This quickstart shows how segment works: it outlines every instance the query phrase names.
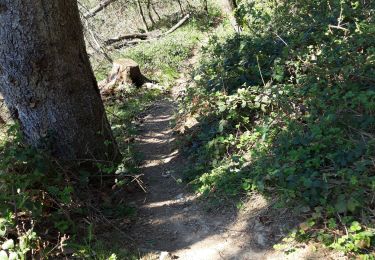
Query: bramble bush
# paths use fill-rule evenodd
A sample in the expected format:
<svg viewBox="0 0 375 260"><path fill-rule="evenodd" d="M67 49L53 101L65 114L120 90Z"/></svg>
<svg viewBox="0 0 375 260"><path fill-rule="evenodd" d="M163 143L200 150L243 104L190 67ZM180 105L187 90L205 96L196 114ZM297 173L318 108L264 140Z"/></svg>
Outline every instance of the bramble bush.
<svg viewBox="0 0 375 260"><path fill-rule="evenodd" d="M271 1L256 1L241 1L235 15L243 28L244 33L213 37L204 52L201 66L195 73L196 86L189 89L184 105L184 112L199 116L201 132L194 132L189 141L191 159L196 165L187 172L187 177L204 193L208 194L213 190L236 196L241 193L257 190L266 194L278 194L282 203L307 206L311 213L310 228L299 233L300 237L317 239L334 248L350 253L367 254L374 251L375 237L374 225L375 161L375 46L375 7L372 1L332 0L299 1L295 0ZM322 227L329 219L337 224L316 232L311 228ZM352 227L350 233L346 234L345 227Z"/></svg>

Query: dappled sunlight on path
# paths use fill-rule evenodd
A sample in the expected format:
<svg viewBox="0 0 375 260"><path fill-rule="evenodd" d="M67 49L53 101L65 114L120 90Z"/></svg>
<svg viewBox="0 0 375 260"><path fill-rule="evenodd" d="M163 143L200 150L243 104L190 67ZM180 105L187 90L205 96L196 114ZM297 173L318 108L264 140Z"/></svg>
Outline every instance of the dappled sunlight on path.
<svg viewBox="0 0 375 260"><path fill-rule="evenodd" d="M145 177L148 193L138 193L131 195L129 199L138 207L137 221L130 230L131 236L135 238L141 249L147 252L159 252L166 251L179 259L228 259L229 256L234 259L245 252L256 259L264 258L269 251L269 246L258 247L257 251L251 250L250 241L247 222L241 223L241 226L235 225L237 217L237 210L232 208L213 210L209 211L196 195L189 192L179 180L182 176L182 169L188 165L175 146L175 139L173 135L172 126L175 105L172 101L165 99L154 104L148 111L148 115L144 117L143 122L140 128L141 134L136 138L138 151L143 154L144 163L141 167Z"/></svg>
<svg viewBox="0 0 375 260"><path fill-rule="evenodd" d="M129 202L137 207L137 218L135 223L127 230L134 239L141 253L149 253L143 259L162 259L201 260L234 259L312 259L320 258L329 259L325 257L324 253L314 252L314 248L305 247L287 256L280 252L275 252L273 246L279 241L286 236L288 232L299 224L298 219L294 219L290 209L272 209L272 202L257 194L253 194L244 201L241 210L223 198L216 205L201 199L198 195L191 192L182 181L183 170L189 168L187 159L183 157L178 148L173 130L174 116L178 105L172 100L166 98L154 103L146 112L139 129L140 133L136 139L136 146L143 159L143 163L140 168L144 176L144 180L148 193L130 193L128 197ZM182 72L181 78L171 92L171 96L177 99L186 89L186 84L191 84ZM186 65L189 66L196 62L197 52Z"/></svg>

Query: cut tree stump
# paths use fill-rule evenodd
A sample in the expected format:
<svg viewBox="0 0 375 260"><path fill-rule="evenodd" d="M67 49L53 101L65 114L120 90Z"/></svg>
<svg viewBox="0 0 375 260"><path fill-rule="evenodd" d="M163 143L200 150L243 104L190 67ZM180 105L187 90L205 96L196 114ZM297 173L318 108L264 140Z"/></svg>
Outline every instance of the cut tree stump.
<svg viewBox="0 0 375 260"><path fill-rule="evenodd" d="M132 84L137 87L141 87L145 83L149 81L141 72L139 65L133 60L129 59L121 59L114 61L112 69L109 74L107 78L99 83L99 88L102 94L102 95L106 95L111 94L116 91L116 87L120 85L127 84Z"/></svg>

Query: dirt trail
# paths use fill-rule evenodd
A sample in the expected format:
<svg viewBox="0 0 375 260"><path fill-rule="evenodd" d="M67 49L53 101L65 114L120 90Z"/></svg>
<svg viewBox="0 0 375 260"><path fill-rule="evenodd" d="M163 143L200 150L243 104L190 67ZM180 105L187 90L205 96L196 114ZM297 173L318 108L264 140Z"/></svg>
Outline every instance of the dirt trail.
<svg viewBox="0 0 375 260"><path fill-rule="evenodd" d="M292 222L286 211L276 213L271 210L267 201L259 195L252 196L250 200L244 203L244 208L240 212L236 208L218 207L207 211L207 204L192 193L179 180L185 167L189 167L186 160L176 148L172 125L177 106L173 98L165 98L155 103L148 110L139 129L140 133L136 140L138 150L143 156L144 162L141 167L148 193L136 193L129 198L138 208L137 220L128 231L142 252L152 252L146 259L214 260L219 259L312 259L321 258L323 254L317 254L307 248L288 257L273 251L272 246L275 242L285 235ZM178 96L187 84L187 78L183 73L172 91L172 96ZM187 62L186 66L191 66L198 60L195 55Z"/></svg>
<svg viewBox="0 0 375 260"><path fill-rule="evenodd" d="M194 194L190 193L184 186L178 182L186 161L181 156L178 150L174 149L174 138L171 126L176 106L172 100L164 99L154 104L149 110L141 127L141 132L137 139L139 152L144 155L144 163L141 168L145 176L145 180L148 190L148 194L137 194L134 203L139 206L137 221L130 231L140 248L146 251L167 252L179 259L236 259L239 252L243 252L246 246L243 242L248 241L245 230L236 230L237 226L231 230L229 223L236 223L236 217L235 212L227 212L213 215L207 212ZM265 252L251 252L252 259L261 259Z"/></svg>
<svg viewBox="0 0 375 260"><path fill-rule="evenodd" d="M148 193L137 193L130 199L138 208L137 221L128 232L135 240L141 250L147 252L154 252L154 256L145 259L186 259L190 260L241 259L263 259L269 250L264 246L265 251L257 245L257 252L251 249L253 247L248 243L255 238L249 238L248 223L241 221L235 209L216 210L208 212L204 203L194 194L190 192L180 181L183 169L189 166L176 147L172 126L177 105L173 98L165 98L155 103L148 110L143 119L139 130L140 134L136 139L137 149L143 156L144 163L141 167ZM181 73L181 78L177 80L176 85L171 92L171 96L176 97L183 91L188 83L187 76ZM197 62L197 51L195 51L193 57L185 63L186 68ZM262 210L264 201L255 199L255 204ZM259 242L264 243L265 237L259 237Z"/></svg>

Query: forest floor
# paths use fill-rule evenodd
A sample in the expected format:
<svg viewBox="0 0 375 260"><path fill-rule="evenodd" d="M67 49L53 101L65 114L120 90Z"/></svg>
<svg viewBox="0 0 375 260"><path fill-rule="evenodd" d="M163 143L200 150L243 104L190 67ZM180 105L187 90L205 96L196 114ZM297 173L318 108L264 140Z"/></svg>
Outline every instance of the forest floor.
<svg viewBox="0 0 375 260"><path fill-rule="evenodd" d="M231 202L220 205L211 204L208 200L202 199L187 186L182 180L183 170L189 166L187 160L177 147L177 137L174 127L178 105L176 98L185 88L189 84L188 71L197 61L197 51L195 51L193 57L185 63L186 71L181 72L181 78L176 81L176 85L171 91L171 96L164 97L157 101L145 112L139 128L139 134L136 140L136 148L142 156L143 162L141 166L147 193L140 192L129 194L128 201L137 208L137 216L135 221L126 232L132 237L140 252L145 255L142 259L184 259L188 260L245 259L314 259L318 258L333 259L323 250L318 250L312 245L293 245L292 249L293 253L287 256L280 252L275 252L273 246L285 236L289 230L299 224L298 219L294 218L289 209L273 209L272 202L255 193L246 200L239 211Z"/></svg>

